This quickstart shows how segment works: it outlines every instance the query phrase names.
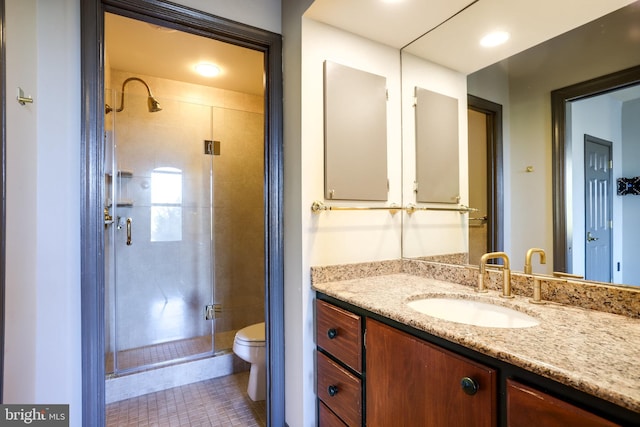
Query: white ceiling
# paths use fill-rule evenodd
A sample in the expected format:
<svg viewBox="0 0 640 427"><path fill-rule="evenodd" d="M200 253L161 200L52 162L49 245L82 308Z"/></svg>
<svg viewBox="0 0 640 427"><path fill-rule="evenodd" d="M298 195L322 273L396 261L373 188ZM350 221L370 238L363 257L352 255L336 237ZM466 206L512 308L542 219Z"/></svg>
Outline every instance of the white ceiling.
<svg viewBox="0 0 640 427"><path fill-rule="evenodd" d="M394 0L316 0L307 11L305 16L399 49L466 74L476 71L628 4L640 1L630 0ZM262 53L211 39L160 27L112 14L106 14L105 21L106 51L112 68L147 75L255 94L262 94L264 85L264 59ZM481 49L478 44L480 35L491 29L507 29L511 34L511 39L505 46L492 50ZM215 78L204 78L193 72L193 65L201 60L219 64L223 74Z"/></svg>
<svg viewBox="0 0 640 427"><path fill-rule="evenodd" d="M397 0L391 3L380 0L315 0L305 15L310 18L394 47L402 47L408 44L404 51L466 74L476 71L635 1L631 0L469 0ZM480 37L491 31L500 29L509 32L511 36L509 42L498 48L484 49L479 46ZM416 35L425 34L416 41Z"/></svg>
<svg viewBox="0 0 640 427"><path fill-rule="evenodd" d="M315 0L305 13L305 17L337 27L367 38L399 49L420 37L427 31L439 25L447 18L452 16L479 0L404 0L400 1L368 0Z"/></svg>
<svg viewBox="0 0 640 427"><path fill-rule="evenodd" d="M262 95L264 86L264 54L260 52L211 39L153 25L113 14L107 13L105 17L105 48L111 68L146 75L254 94ZM205 78L194 72L193 66L200 61L212 62L218 65L223 72L216 78Z"/></svg>

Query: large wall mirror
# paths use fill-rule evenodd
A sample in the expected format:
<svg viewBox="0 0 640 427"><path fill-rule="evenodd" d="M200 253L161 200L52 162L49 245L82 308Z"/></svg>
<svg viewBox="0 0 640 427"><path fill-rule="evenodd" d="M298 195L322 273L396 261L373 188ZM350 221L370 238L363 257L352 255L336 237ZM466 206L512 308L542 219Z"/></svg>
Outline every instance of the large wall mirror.
<svg viewBox="0 0 640 427"><path fill-rule="evenodd" d="M402 105L402 165L389 163L389 168L402 167L402 204L428 208L435 204L417 200L414 99L416 86L458 100L459 166L460 205L472 205L474 187L491 187L494 200L488 201L486 211L472 214L449 212L403 213L401 242L403 257L472 263L469 232L484 222L491 222L494 231L486 236L492 247L508 252L513 270L522 270L527 249L540 246L546 250L548 264L534 266L534 273L547 273L562 269L584 276L584 244L588 231L582 230L585 216L584 201L584 159L575 158L584 151L585 135L612 142L613 178L638 176L633 149L621 148L622 138L633 139L633 131L613 124L633 114L633 94L610 93L608 98L597 98L597 102L610 105L603 113L575 103L595 98L594 93L563 100L564 109L582 114L580 122L589 126L577 130L572 123L567 125L575 144L561 142L564 134L554 140L552 117L551 95L554 91L640 65L640 0L585 1L581 0L524 0L516 2L500 0L425 0L418 2L389 2L315 0L305 16L399 50L400 54ZM636 196L616 196L611 185L606 187L612 203L613 219L611 269L610 276L613 283L640 284L627 248L629 242L640 240L630 229L629 217L638 216ZM493 129L497 120L503 122L491 138L501 143L493 144L496 162L487 162L487 185L477 185L472 177L472 151L467 143L468 123L467 99L480 100L475 110L494 114L484 129ZM482 49L478 42L489 30L507 30L511 36L507 43L490 49ZM553 224L565 223L564 231L557 232ZM600 120L590 120L593 114ZM564 249L558 243L566 242Z"/></svg>
<svg viewBox="0 0 640 427"><path fill-rule="evenodd" d="M442 34L456 34L455 25L491 18L479 7L483 2L474 3L454 18L402 49L403 75L424 47L423 59L448 66L464 75L468 94L502 105L503 161L501 167L504 174L503 211L497 218L504 226L504 249L511 256L513 268L521 271L527 248L542 247L547 251L548 266L538 266L538 272L563 271L585 276L586 270L589 237L587 212L588 208L589 179L585 171L585 134L611 142L611 181L604 185L604 195L611 203L605 223L610 227L611 243L607 256L612 268L604 275L586 279L640 286L640 269L635 266L632 255L637 252L640 239L640 196L618 196L615 192L616 178L640 176L640 129L637 123L640 116L640 93L637 75L632 68L640 65L640 0L612 7L601 17L492 64L487 66L464 61L465 51L453 59L450 45L442 41ZM566 92L555 92L563 114L552 114L552 92L588 81L600 81L596 86L563 97ZM548 20L553 23L571 20L577 11L548 9ZM438 58L438 44L441 51L449 51L449 64ZM630 69L623 77L611 78L611 74ZM403 257L420 257L414 250L408 254L403 248ZM468 241L461 235L462 248L469 248ZM468 200L467 190L463 184L463 201ZM450 247L443 243L443 254L450 252ZM461 220L462 228L473 226ZM557 223L566 224L560 232ZM615 82L608 87L603 81Z"/></svg>

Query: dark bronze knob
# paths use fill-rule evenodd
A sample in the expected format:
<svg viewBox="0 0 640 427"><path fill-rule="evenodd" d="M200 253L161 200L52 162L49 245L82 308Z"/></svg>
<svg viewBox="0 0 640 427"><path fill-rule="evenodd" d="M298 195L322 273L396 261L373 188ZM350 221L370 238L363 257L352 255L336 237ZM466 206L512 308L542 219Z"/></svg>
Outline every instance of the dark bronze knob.
<svg viewBox="0 0 640 427"><path fill-rule="evenodd" d="M334 339L338 334L337 330L335 328L331 328L327 331L327 335L329 339Z"/></svg>
<svg viewBox="0 0 640 427"><path fill-rule="evenodd" d="M477 382L473 379L469 377L463 377L461 380L461 385L462 389L466 394L471 395L475 395L479 389L479 386Z"/></svg>
<svg viewBox="0 0 640 427"><path fill-rule="evenodd" d="M329 386L328 387L328 394L333 397L334 396L337 394L338 390L337 386L331 385Z"/></svg>

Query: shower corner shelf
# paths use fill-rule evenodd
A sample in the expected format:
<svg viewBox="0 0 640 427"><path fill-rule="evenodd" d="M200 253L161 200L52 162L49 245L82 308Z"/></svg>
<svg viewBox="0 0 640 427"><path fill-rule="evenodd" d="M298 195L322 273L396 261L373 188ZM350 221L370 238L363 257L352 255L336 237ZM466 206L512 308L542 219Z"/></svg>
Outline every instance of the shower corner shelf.
<svg viewBox="0 0 640 427"><path fill-rule="evenodd" d="M121 199L116 202L116 206L119 207L133 207L134 203L133 200L129 199Z"/></svg>
<svg viewBox="0 0 640 427"><path fill-rule="evenodd" d="M127 170L118 170L117 173L117 177L120 178L132 178L133 176L133 171ZM106 177L107 176L111 178L113 174L111 173L106 173Z"/></svg>
<svg viewBox="0 0 640 427"><path fill-rule="evenodd" d="M121 199L116 202L116 207L133 207L134 205L134 201L130 199ZM109 200L106 205L107 208L111 208L113 207L113 203Z"/></svg>

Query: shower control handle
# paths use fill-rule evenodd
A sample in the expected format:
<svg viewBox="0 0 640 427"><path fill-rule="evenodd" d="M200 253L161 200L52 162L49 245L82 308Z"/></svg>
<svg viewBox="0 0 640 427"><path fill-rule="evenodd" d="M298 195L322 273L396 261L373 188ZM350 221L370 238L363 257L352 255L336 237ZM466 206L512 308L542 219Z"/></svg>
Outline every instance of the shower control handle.
<svg viewBox="0 0 640 427"><path fill-rule="evenodd" d="M127 236L126 245L128 246L132 245L132 218L127 218L126 223Z"/></svg>

